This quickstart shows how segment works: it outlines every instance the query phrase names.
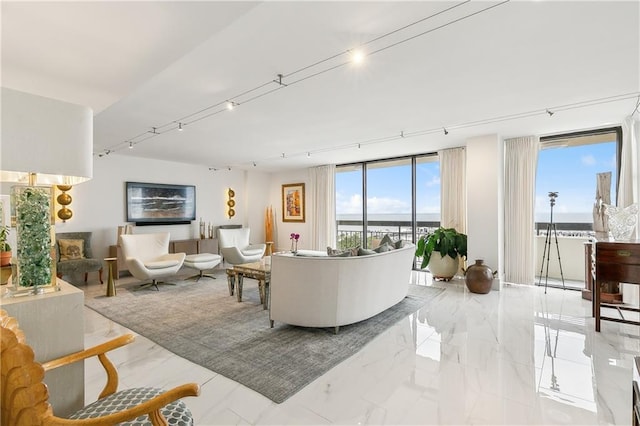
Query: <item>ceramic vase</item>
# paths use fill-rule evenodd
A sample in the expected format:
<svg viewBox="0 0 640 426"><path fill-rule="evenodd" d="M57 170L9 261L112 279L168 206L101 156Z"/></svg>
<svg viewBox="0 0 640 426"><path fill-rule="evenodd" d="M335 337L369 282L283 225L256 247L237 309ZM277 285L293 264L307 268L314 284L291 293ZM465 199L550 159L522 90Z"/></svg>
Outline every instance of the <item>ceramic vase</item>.
<svg viewBox="0 0 640 426"><path fill-rule="evenodd" d="M465 274L465 282L469 290L474 293L485 294L491 291L494 275L492 271L488 266L484 264L482 259L476 259L474 264L468 267Z"/></svg>
<svg viewBox="0 0 640 426"><path fill-rule="evenodd" d="M459 255L454 259L447 255L442 257L439 251L433 251L428 264L427 268L431 273L434 279L439 280L448 281L455 276L459 268Z"/></svg>

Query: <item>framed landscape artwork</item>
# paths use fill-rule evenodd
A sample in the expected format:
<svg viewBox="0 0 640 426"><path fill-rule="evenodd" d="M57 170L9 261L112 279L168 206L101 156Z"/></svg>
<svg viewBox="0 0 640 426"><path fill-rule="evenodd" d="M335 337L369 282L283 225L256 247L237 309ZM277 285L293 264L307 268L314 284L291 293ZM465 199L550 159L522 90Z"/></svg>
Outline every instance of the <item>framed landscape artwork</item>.
<svg viewBox="0 0 640 426"><path fill-rule="evenodd" d="M304 189L305 187L304 183L297 183L293 184L286 184L282 185L282 206L283 222L305 222L305 193Z"/></svg>

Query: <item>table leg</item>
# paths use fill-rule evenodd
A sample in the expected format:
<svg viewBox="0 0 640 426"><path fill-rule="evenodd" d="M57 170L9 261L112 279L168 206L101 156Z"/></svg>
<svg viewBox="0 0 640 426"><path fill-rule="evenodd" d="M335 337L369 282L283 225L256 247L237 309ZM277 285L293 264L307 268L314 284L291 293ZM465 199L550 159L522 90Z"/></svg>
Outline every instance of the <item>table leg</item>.
<svg viewBox="0 0 640 426"><path fill-rule="evenodd" d="M234 295L235 285L235 275L232 273L227 273L228 287L229 291L229 295L232 296Z"/></svg>
<svg viewBox="0 0 640 426"><path fill-rule="evenodd" d="M243 274L236 274L236 280L235 278L236 286L237 301L240 302L242 301L243 283L243 278L244 278Z"/></svg>
<svg viewBox="0 0 640 426"><path fill-rule="evenodd" d="M265 296L263 308L265 310L269 308L269 304L270 288L270 284L268 280L265 280Z"/></svg>
<svg viewBox="0 0 640 426"><path fill-rule="evenodd" d="M265 284L263 279L258 279L259 293L260 299L260 303L263 304L265 303Z"/></svg>

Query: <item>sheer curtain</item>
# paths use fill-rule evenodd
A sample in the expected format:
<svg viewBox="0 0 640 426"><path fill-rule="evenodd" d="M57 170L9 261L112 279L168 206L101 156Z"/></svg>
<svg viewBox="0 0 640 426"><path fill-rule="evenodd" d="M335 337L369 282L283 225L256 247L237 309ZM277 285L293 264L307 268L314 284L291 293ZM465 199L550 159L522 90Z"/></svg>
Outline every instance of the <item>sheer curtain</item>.
<svg viewBox="0 0 640 426"><path fill-rule="evenodd" d="M534 136L505 139L505 194L504 207L505 251L504 255L505 265L505 282L521 284L534 284L535 280L534 238L534 225L535 183L539 144L539 138Z"/></svg>
<svg viewBox="0 0 640 426"><path fill-rule="evenodd" d="M441 226L447 228L454 228L461 233L466 233L466 212L467 208L466 189L466 153L464 148L454 148L438 151L440 166L441 188Z"/></svg>
<svg viewBox="0 0 640 426"><path fill-rule="evenodd" d="M640 194L640 172L639 168L640 152L640 117L637 111L631 116L624 119L622 128L623 132L620 172L620 177L617 200L617 205L621 207L626 207L634 203L638 203ZM639 287L635 285L623 284L621 288L623 296L623 302L637 306L640 299L639 293ZM640 234L640 216L637 221L635 232L631 239L637 238Z"/></svg>
<svg viewBox="0 0 640 426"><path fill-rule="evenodd" d="M310 216L311 220L311 244L313 249L318 250L326 250L327 246L336 247L336 227L335 204L335 165L325 165L309 169L311 188L311 195L313 202L313 209Z"/></svg>

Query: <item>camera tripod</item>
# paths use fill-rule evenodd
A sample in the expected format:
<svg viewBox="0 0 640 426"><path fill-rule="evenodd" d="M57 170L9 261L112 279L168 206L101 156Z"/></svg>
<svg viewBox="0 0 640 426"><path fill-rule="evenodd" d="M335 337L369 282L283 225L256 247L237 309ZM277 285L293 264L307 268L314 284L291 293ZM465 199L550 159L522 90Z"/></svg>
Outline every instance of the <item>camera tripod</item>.
<svg viewBox="0 0 640 426"><path fill-rule="evenodd" d="M550 202L550 221L547 225L547 231L544 245L541 269L540 272L538 286L541 285L543 270L545 270L545 259L546 261L545 284L545 295L547 291L547 287L549 271L549 260L551 249L551 238L552 232L555 241L557 256L558 254L558 259L560 274L562 281L562 286L563 290L566 289L563 274L560 254L557 236L557 230L556 225L553 221L553 208L555 204L555 200L558 196L558 192L549 192Z"/></svg>

